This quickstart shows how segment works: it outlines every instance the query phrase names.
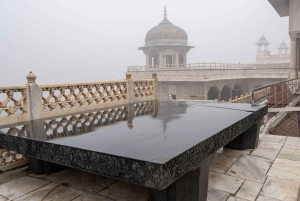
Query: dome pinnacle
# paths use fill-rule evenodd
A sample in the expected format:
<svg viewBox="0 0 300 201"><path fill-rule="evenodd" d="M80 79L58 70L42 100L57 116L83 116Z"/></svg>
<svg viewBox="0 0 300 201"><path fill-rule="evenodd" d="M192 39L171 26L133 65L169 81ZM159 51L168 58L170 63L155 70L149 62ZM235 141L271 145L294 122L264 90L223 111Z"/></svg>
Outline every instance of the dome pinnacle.
<svg viewBox="0 0 300 201"><path fill-rule="evenodd" d="M164 5L164 17L168 16L167 15L166 5L165 7Z"/></svg>

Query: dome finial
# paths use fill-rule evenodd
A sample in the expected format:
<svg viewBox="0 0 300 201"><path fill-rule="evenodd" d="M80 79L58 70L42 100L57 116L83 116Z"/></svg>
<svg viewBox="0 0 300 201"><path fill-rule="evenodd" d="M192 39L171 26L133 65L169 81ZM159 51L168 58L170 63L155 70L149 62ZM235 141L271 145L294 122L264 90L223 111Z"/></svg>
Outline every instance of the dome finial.
<svg viewBox="0 0 300 201"><path fill-rule="evenodd" d="M168 16L167 15L166 4L164 7L164 17Z"/></svg>

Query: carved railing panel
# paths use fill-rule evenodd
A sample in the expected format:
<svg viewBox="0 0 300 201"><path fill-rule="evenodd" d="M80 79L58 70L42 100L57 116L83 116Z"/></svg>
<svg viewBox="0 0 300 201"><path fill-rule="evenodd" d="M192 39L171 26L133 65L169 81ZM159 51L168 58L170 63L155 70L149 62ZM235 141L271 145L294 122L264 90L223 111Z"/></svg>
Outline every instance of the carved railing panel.
<svg viewBox="0 0 300 201"><path fill-rule="evenodd" d="M18 154L17 152L4 149L0 149L0 167L6 165L19 161L26 159L25 155L21 154Z"/></svg>
<svg viewBox="0 0 300 201"><path fill-rule="evenodd" d="M42 91L43 93L42 98L43 112L49 111L80 107L88 105L98 104L110 102L114 102L127 99L127 81L116 81L114 82L77 84L63 85L45 85L41 86Z"/></svg>
<svg viewBox="0 0 300 201"><path fill-rule="evenodd" d="M252 101L252 95L247 93L245 94L247 95L242 95L239 97L235 97L235 99L231 99L227 102L232 103L251 103ZM266 97L267 94L268 96L270 92L269 88L267 89L265 89L254 92L254 97L253 97L255 101L258 101Z"/></svg>
<svg viewBox="0 0 300 201"><path fill-rule="evenodd" d="M26 114L27 112L26 98L27 94L27 86L21 86L19 87L0 87L0 117L9 117Z"/></svg>
<svg viewBox="0 0 300 201"><path fill-rule="evenodd" d="M224 63L217 63L213 62L215 63L200 63L178 64L156 65L134 66L128 66L127 68L129 72L140 71L154 71L152 70L158 71L179 70L214 70L218 69L225 70L249 70L270 69L289 69L289 63L283 63L261 64L255 64L251 63L245 64L238 63L240 64Z"/></svg>
<svg viewBox="0 0 300 201"><path fill-rule="evenodd" d="M8 165L22 160L26 159L26 156L22 154L20 154L14 151L4 149L0 149L0 169L1 167L1 166ZM28 125L21 125L23 126L18 126L6 128L0 128L0 133L3 134L18 136L30 136L30 133Z"/></svg>
<svg viewBox="0 0 300 201"><path fill-rule="evenodd" d="M134 85L134 96L135 98L139 98L150 97L154 95L154 80L135 80L133 81Z"/></svg>

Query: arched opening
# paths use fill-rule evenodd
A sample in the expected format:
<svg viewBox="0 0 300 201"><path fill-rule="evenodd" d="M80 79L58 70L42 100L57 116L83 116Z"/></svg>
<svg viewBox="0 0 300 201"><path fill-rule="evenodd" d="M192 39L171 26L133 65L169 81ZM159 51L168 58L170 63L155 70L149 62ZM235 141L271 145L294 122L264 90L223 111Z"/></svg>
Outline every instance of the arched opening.
<svg viewBox="0 0 300 201"><path fill-rule="evenodd" d="M207 95L207 100L213 100L218 99L218 89L215 87L211 87L209 90L208 94Z"/></svg>
<svg viewBox="0 0 300 201"><path fill-rule="evenodd" d="M230 89L226 84L222 89L220 97L220 100L222 101L225 100L223 101L228 101L231 97L231 93Z"/></svg>
<svg viewBox="0 0 300 201"><path fill-rule="evenodd" d="M239 84L235 84L232 91L232 96L233 100L236 96L239 97L243 94L241 93L243 93L242 88Z"/></svg>

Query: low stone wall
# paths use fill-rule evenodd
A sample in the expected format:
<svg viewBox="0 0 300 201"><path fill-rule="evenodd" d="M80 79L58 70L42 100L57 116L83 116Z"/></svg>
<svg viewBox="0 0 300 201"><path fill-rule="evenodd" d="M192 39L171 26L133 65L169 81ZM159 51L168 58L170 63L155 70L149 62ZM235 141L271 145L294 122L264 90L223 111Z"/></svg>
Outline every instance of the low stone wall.
<svg viewBox="0 0 300 201"><path fill-rule="evenodd" d="M239 97L236 96L235 99L229 99L228 103L252 103L252 94L250 94L246 93L246 95L242 95ZM268 96L270 93L270 88L265 88L267 89L258 90L260 91L255 91L253 95L254 95L253 100L254 98L254 102L258 102L258 101L268 97Z"/></svg>

